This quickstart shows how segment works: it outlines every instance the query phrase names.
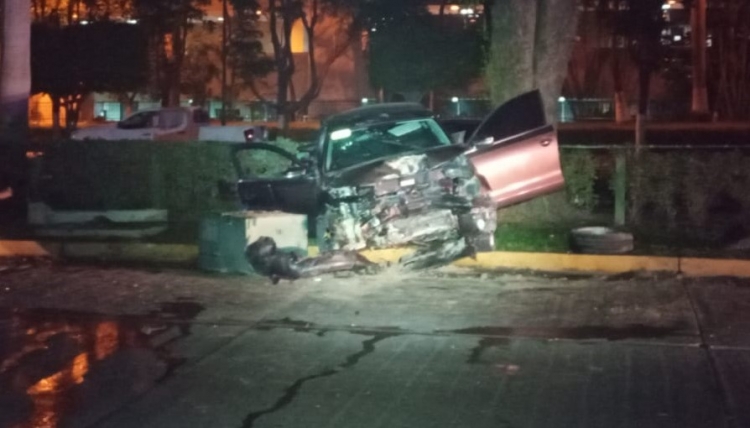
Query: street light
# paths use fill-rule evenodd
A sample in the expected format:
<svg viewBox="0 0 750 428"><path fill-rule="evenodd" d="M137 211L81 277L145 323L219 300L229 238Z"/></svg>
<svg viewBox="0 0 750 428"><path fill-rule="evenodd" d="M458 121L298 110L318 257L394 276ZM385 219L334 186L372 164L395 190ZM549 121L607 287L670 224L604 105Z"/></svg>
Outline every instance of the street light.
<svg viewBox="0 0 750 428"><path fill-rule="evenodd" d="M458 97L455 96L451 98L451 102L455 104L456 104L457 114L455 115L460 116L461 114L461 105Z"/></svg>

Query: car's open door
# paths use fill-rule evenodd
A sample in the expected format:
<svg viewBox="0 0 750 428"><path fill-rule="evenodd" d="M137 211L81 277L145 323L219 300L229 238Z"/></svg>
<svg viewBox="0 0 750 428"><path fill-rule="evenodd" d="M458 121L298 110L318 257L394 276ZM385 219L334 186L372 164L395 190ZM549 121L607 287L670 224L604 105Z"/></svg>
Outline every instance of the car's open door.
<svg viewBox="0 0 750 428"><path fill-rule="evenodd" d="M315 172L311 164L300 161L292 154L276 146L263 143L237 144L234 149L233 158L234 167L239 178L237 190L241 202L245 209L263 211L280 211L301 214L314 214L318 208L319 188ZM274 171L250 172L254 163L265 158L264 164L272 165ZM252 158L248 159L247 155L258 155L254 162ZM269 163L269 157L273 159Z"/></svg>
<svg viewBox="0 0 750 428"><path fill-rule="evenodd" d="M535 197L561 189L564 183L560 163L557 136L554 126L547 124L541 94L536 90L521 95L503 104L483 120L474 133L468 140L469 149L467 153L477 172L494 201L501 207L529 200Z"/></svg>

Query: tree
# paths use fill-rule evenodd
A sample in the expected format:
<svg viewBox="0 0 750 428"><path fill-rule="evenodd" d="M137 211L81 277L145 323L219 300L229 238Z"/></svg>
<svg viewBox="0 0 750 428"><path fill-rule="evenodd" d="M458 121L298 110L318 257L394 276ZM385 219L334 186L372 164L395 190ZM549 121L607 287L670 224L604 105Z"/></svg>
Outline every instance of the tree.
<svg viewBox="0 0 750 428"><path fill-rule="evenodd" d="M38 23L46 23L56 25L69 25L83 21L91 22L96 21L107 21L115 17L128 17L132 13L130 0L68 0L64 1L58 0L31 0L31 7L33 22Z"/></svg>
<svg viewBox="0 0 750 428"><path fill-rule="evenodd" d="M437 89L461 87L481 72L483 54L481 30L478 26L465 27L460 21L449 21L423 15L410 17L408 25L400 23L375 26L376 31L370 34L369 63L369 73L372 85L390 92L398 92L406 94L416 94L415 100L421 99L425 92Z"/></svg>
<svg viewBox="0 0 750 428"><path fill-rule="evenodd" d="M134 25L110 22L98 22L87 25L71 25L62 27L45 23L33 24L31 47L32 55L32 65L31 76L33 93L47 93L53 101L53 111L58 111L61 104L66 110L66 128L71 129L76 126L80 104L84 97L91 92L111 92L118 93L138 90L146 80L148 69L147 64L146 39L142 29ZM59 126L56 118L52 125Z"/></svg>
<svg viewBox="0 0 750 428"><path fill-rule="evenodd" d="M239 78L241 82L253 88L256 81L268 75L274 69L274 60L265 54L261 41L262 33L258 29L258 24L262 11L256 0L231 0L234 15L231 20L230 40L227 47L228 56L227 60L233 75Z"/></svg>
<svg viewBox="0 0 750 428"><path fill-rule="evenodd" d="M276 98L271 102L259 90L257 79L246 75L246 82L257 98L275 106L281 128L285 130L289 122L297 113L307 110L311 102L319 96L323 84L333 63L345 53L359 33L356 17L353 13L355 1L327 0L268 0L264 14L268 21L272 49L271 58L273 64ZM305 40L303 52L309 77L304 88L295 88L293 80L297 65L292 47L293 38L292 33L295 25L301 25ZM328 42L324 45L320 43L324 38Z"/></svg>
<svg viewBox="0 0 750 428"><path fill-rule="evenodd" d="M542 93L548 120L553 121L557 119L557 103L567 71L574 40L578 15L577 0L495 0L485 2L485 14L489 36L489 55L486 71L487 82L493 102L499 104L529 90L538 88Z"/></svg>
<svg viewBox="0 0 750 428"><path fill-rule="evenodd" d="M30 46L31 30L28 0L4 0L2 12L2 44L0 48L0 131L4 135L23 139L26 135L28 127L28 100L31 88L30 67Z"/></svg>
<svg viewBox="0 0 750 428"><path fill-rule="evenodd" d="M181 72L186 52L186 42L188 30L192 27L194 21L201 19L204 15L201 6L209 4L211 0L132 0L133 14L147 30L152 52L152 72L154 79L155 92L159 94L163 106L178 106L180 101L180 82Z"/></svg>
<svg viewBox="0 0 750 428"><path fill-rule="evenodd" d="M209 90L210 83L219 76L220 68L218 59L221 54L220 43L217 42L216 32L213 23L208 23L201 29L194 29L188 37L188 45L181 73L181 93L186 94L193 100L193 104L203 106L212 94Z"/></svg>

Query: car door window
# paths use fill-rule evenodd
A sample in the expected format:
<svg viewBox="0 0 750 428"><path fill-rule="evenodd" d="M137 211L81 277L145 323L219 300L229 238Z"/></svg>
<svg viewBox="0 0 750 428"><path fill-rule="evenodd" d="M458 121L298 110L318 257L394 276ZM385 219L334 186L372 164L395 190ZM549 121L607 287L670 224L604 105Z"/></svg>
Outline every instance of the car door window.
<svg viewBox="0 0 750 428"><path fill-rule="evenodd" d="M154 119L156 115L156 112L140 112L142 113L137 113L125 119L118 124L118 127L122 129L145 129L153 127L154 123Z"/></svg>
<svg viewBox="0 0 750 428"><path fill-rule="evenodd" d="M177 129L185 125L186 119L186 115L184 111L178 110L166 110L161 112L159 123L161 129L166 130L170 130Z"/></svg>
<svg viewBox="0 0 750 428"><path fill-rule="evenodd" d="M292 154L276 146L263 143L238 145L234 155L234 166L240 179L237 186L239 197L245 209L251 210L272 211L278 210L291 213L310 214L316 212L318 205L319 190L315 174L310 164L301 162Z"/></svg>
<svg viewBox="0 0 750 428"><path fill-rule="evenodd" d="M240 178L284 178L288 173L300 168L298 163L296 163L292 154L269 149L259 144L254 144L255 148L253 149L242 150L235 153L235 159L236 165L240 170Z"/></svg>
<svg viewBox="0 0 750 428"><path fill-rule="evenodd" d="M470 139L472 143L481 142L490 138L494 141L500 141L546 126L546 120L544 108L540 91L535 90L521 95L503 104L487 117L478 127Z"/></svg>

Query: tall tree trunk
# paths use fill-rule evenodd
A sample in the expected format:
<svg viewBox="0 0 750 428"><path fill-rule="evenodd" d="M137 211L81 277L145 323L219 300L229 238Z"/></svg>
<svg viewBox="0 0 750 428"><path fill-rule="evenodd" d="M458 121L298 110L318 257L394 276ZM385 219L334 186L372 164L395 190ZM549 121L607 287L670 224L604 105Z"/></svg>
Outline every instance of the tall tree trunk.
<svg viewBox="0 0 750 428"><path fill-rule="evenodd" d="M490 23L491 27L489 56L487 64L487 83L493 103L499 104L533 88L534 82L534 50L536 34L536 24L537 0L510 0L508 1L495 1L491 8L492 21Z"/></svg>
<svg viewBox="0 0 750 428"><path fill-rule="evenodd" d="M621 91L615 91L614 97L615 123L623 123L629 120L630 116L628 110L628 105L626 96L624 91L620 90Z"/></svg>
<svg viewBox="0 0 750 428"><path fill-rule="evenodd" d="M692 44L692 103L691 110L693 114L705 115L709 113L706 79L707 32L706 23L706 0L694 0L691 10Z"/></svg>
<svg viewBox="0 0 750 428"><path fill-rule="evenodd" d="M639 151L645 143L646 123L648 112L650 93L651 70L647 67L641 67L639 71L639 91L638 110L636 120L636 130L635 141L636 151Z"/></svg>
<svg viewBox="0 0 750 428"><path fill-rule="evenodd" d="M53 134L54 138L58 138L60 135L61 126L60 128L60 119L61 101L59 96L51 95L52 107L52 124Z"/></svg>
<svg viewBox="0 0 750 428"><path fill-rule="evenodd" d="M543 96L548 121L553 122L557 120L557 103L566 74L577 28L578 12L576 0L509 0L494 2L490 10L490 50L487 68L487 80L493 102L499 104L531 89L539 89Z"/></svg>
<svg viewBox="0 0 750 428"><path fill-rule="evenodd" d="M289 83L292 76L282 75L287 73L284 71L278 70L279 75L276 104L277 108L277 119L279 123L279 128L283 131L287 131L291 117L288 94L289 90Z"/></svg>
<svg viewBox="0 0 750 428"><path fill-rule="evenodd" d="M543 96L548 122L553 123L559 120L558 102L567 72L568 66L574 45L579 14L577 0L538 0L536 30L536 39L534 57L535 65L534 69L535 87L539 88Z"/></svg>
<svg viewBox="0 0 750 428"><path fill-rule="evenodd" d="M614 86L614 97L615 119L615 123L622 123L630 119L629 117L627 100L624 89L622 73L622 68L620 58L620 52L618 52L617 47L614 46L612 62L612 74Z"/></svg>
<svg viewBox="0 0 750 428"><path fill-rule="evenodd" d="M31 86L30 56L31 20L29 0L4 0L2 14L2 46L0 50L0 131L3 135L22 140L28 135L28 103Z"/></svg>

